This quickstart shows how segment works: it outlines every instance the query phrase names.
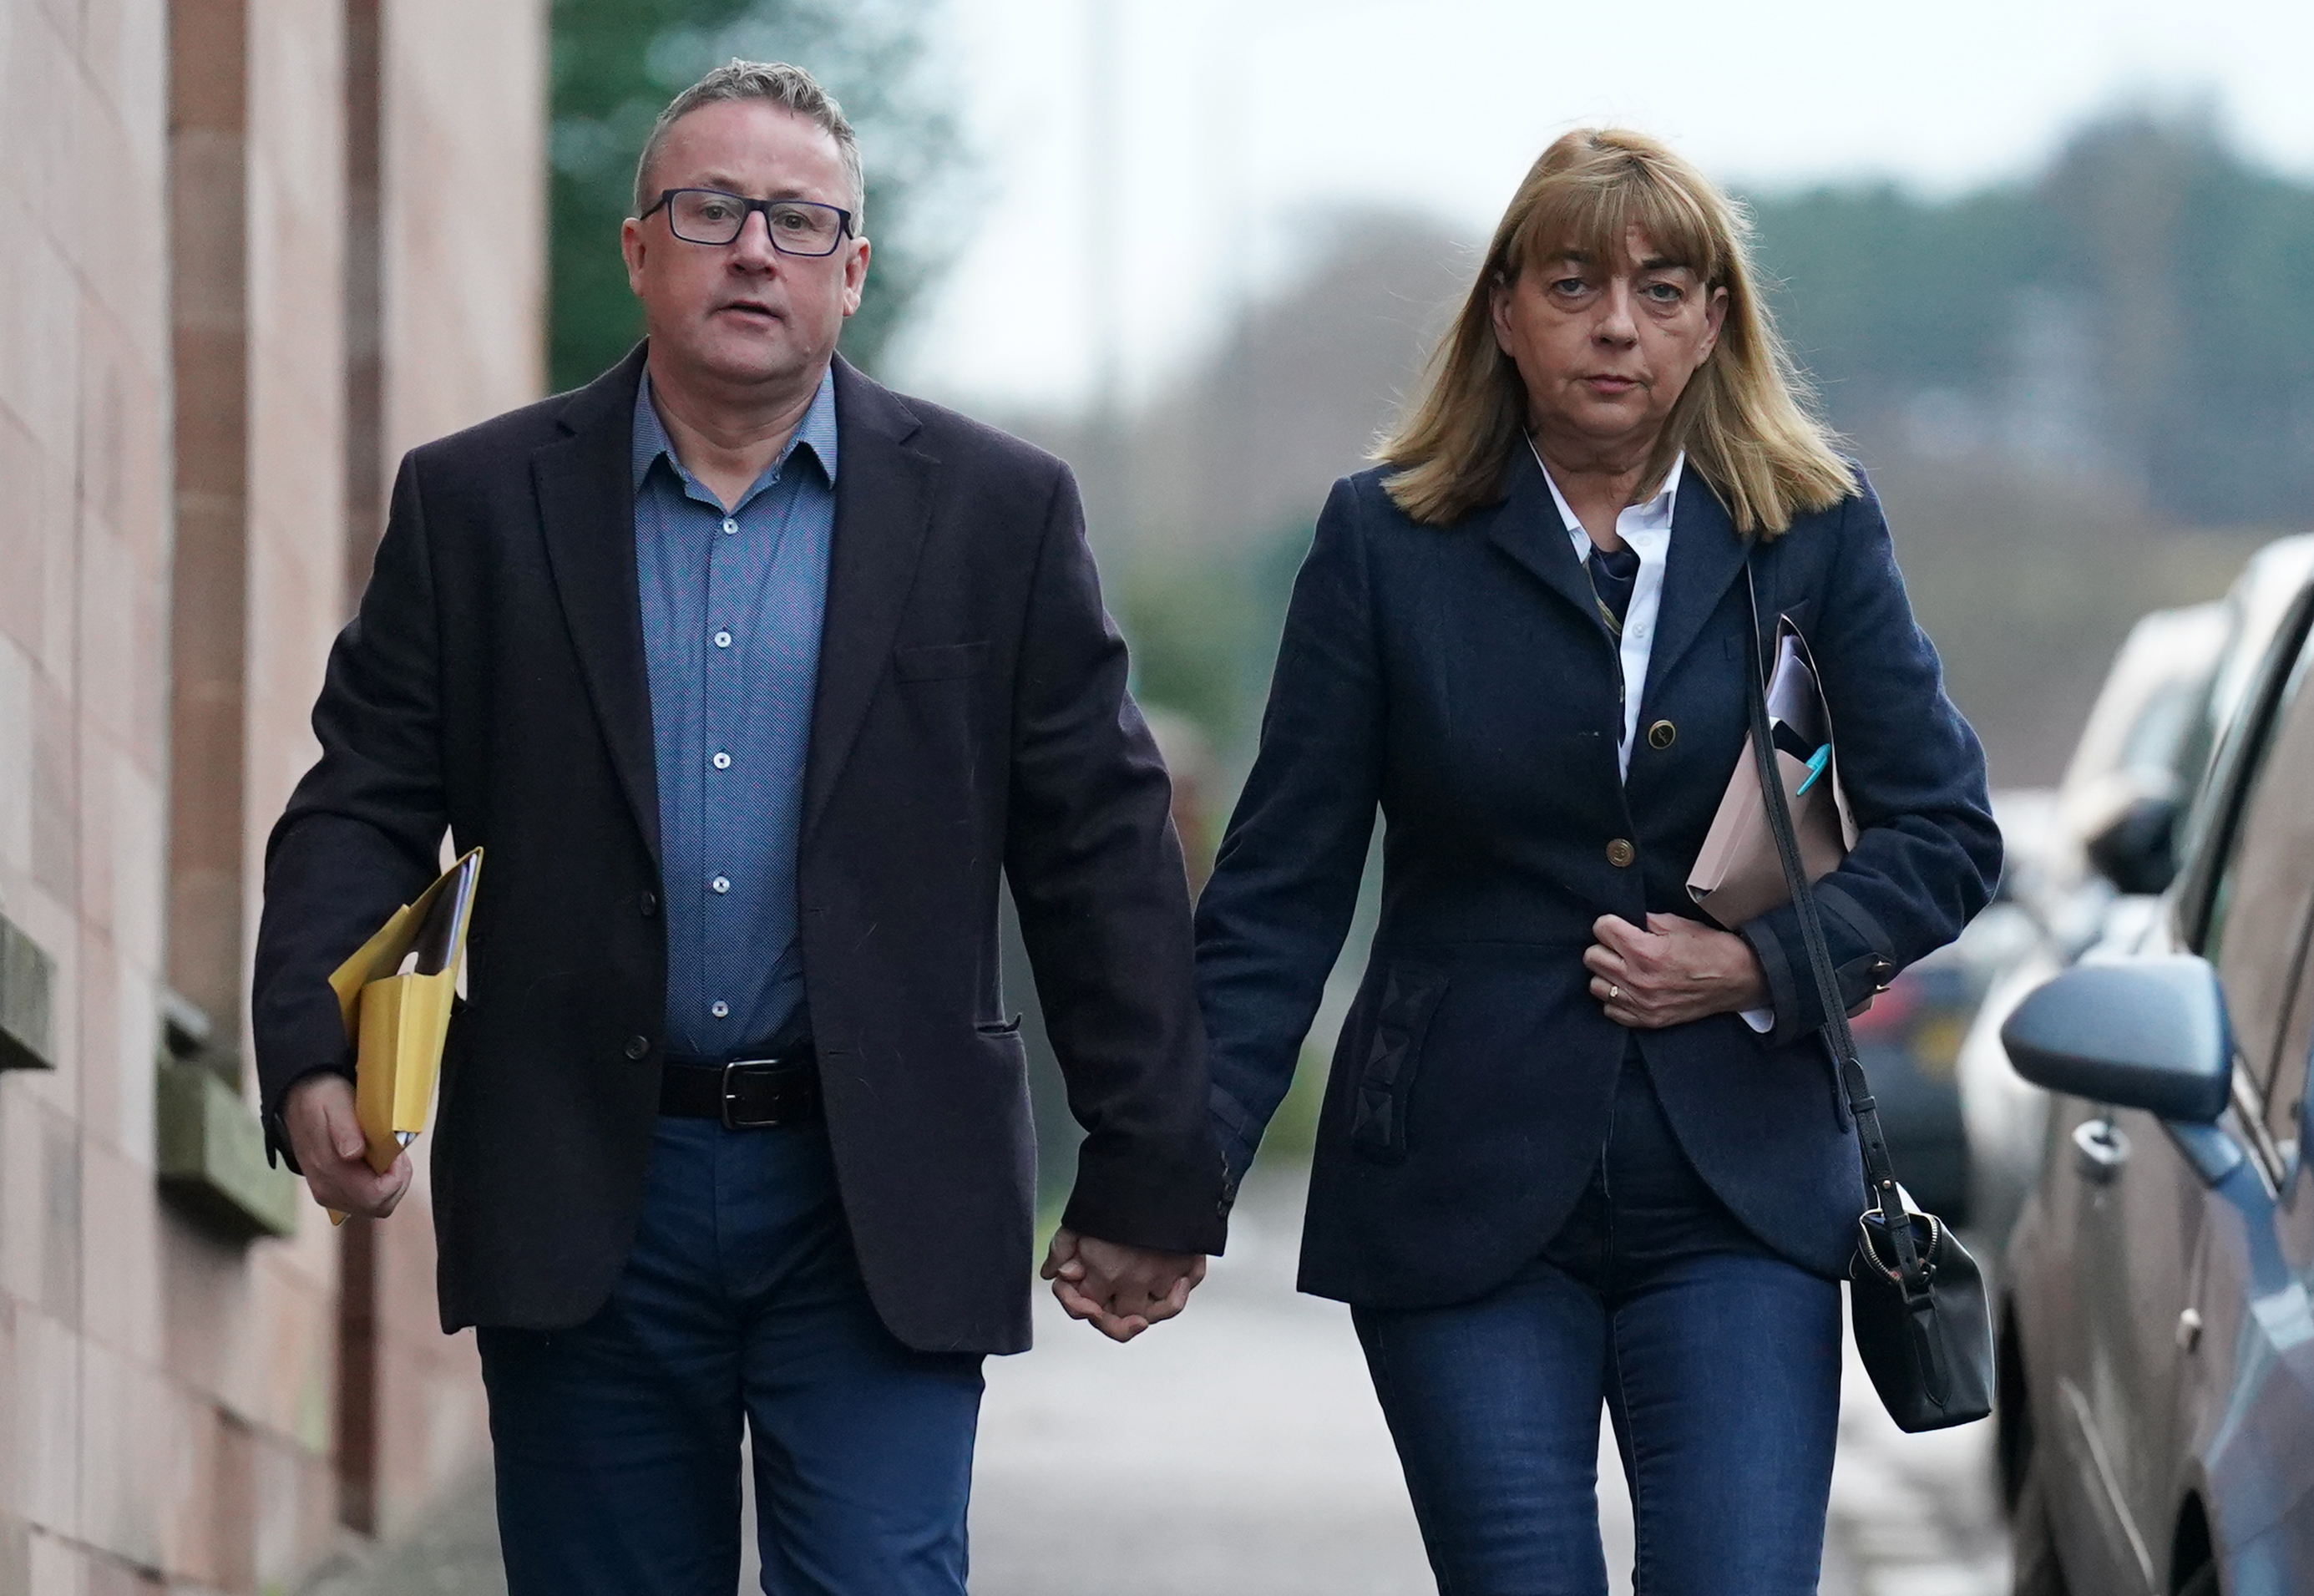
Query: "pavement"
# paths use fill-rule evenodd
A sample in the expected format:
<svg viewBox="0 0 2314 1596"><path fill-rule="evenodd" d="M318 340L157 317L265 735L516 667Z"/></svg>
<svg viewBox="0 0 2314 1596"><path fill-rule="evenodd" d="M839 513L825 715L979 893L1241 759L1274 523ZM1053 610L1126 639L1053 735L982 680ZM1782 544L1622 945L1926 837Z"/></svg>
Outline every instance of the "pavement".
<svg viewBox="0 0 2314 1596"><path fill-rule="evenodd" d="M1256 1175L1237 1210L1232 1245L1183 1317L1120 1348L1070 1320L1040 1292L1035 1353L989 1362L972 1512L973 1591L979 1596L1419 1596L1435 1589L1346 1309L1293 1292L1301 1186L1291 1172ZM1906 1437L1887 1420L1850 1351L1822 1588L1824 1596L1999 1596L2009 1589L2006 1542L1991 1489L1990 1425ZM465 1484L410 1541L349 1556L307 1586L304 1596L503 1596L486 1475ZM1603 1424L1601 1520L1614 1596L1630 1591L1630 1514L1611 1437ZM739 1590L755 1588L752 1554Z"/></svg>

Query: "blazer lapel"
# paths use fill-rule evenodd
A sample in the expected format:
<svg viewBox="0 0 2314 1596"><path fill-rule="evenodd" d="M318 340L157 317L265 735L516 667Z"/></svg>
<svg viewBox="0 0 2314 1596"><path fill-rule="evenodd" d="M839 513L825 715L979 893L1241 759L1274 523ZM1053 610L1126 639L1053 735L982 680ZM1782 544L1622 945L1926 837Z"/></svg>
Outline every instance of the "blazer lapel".
<svg viewBox="0 0 2314 1596"><path fill-rule="evenodd" d="M631 445L634 405L646 349L640 345L618 366L573 397L560 420L571 436L537 450L532 459L534 481L552 577L617 776L654 861L660 858L656 765L634 538Z"/></svg>
<svg viewBox="0 0 2314 1596"><path fill-rule="evenodd" d="M840 462L815 707L807 763L801 835L809 838L853 745L875 691L883 678L930 524L939 461L907 445L921 426L902 401L838 357L835 366Z"/></svg>
<svg viewBox="0 0 2314 1596"><path fill-rule="evenodd" d="M1692 646L1729 587L1740 576L1751 544L1736 533L1726 510L1690 459L1678 494L1655 637L1651 647L1642 710L1651 706L1684 653Z"/></svg>
<svg viewBox="0 0 2314 1596"><path fill-rule="evenodd" d="M1504 501L1481 514L1488 517L1485 532L1491 541L1570 604L1604 640L1608 635L1598 613L1596 596L1575 550L1541 470L1530 450L1515 451L1508 479L1508 493Z"/></svg>

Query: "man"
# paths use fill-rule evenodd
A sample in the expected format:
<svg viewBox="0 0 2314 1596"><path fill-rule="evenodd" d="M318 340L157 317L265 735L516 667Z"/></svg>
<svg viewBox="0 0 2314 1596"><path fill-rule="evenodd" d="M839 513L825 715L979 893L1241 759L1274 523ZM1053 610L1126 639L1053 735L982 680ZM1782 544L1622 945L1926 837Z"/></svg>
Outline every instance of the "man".
<svg viewBox="0 0 2314 1596"><path fill-rule="evenodd" d="M510 1592L729 1593L737 1574L740 1423L751 1429L767 1591L900 1596L964 1590L966 1499L983 1356L1026 1347L1033 1164L1021 1043L998 992L997 879L1008 877L1084 1142L1073 1195L1045 1270L1067 1309L1121 1341L1179 1310L1223 1236L1223 1188L1192 989L1188 902L1162 766L1126 689L1124 648L1104 616L1069 472L1024 444L870 383L834 354L868 271L859 153L838 106L800 69L733 61L676 99L645 146L623 246L648 341L592 385L422 447L404 460L369 590L333 652L314 720L323 749L271 838L256 974L255 1036L273 1136L325 1204L383 1216L408 1187L407 1159L380 1177L363 1164L331 969L436 873L443 835L489 851L470 940L470 1001L451 1026L432 1152L444 1327L479 1325Z"/></svg>

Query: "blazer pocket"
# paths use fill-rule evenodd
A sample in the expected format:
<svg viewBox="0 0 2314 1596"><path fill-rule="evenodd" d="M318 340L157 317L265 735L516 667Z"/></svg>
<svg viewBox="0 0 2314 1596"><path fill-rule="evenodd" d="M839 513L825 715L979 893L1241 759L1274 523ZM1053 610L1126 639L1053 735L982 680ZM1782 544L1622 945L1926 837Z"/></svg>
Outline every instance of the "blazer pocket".
<svg viewBox="0 0 2314 1596"><path fill-rule="evenodd" d="M1373 1161L1395 1165L1406 1157L1409 1099L1421 1061L1427 1028L1449 983L1444 972L1417 966L1393 965L1384 978L1382 998L1375 1010L1364 1063L1356 1081L1350 1138L1354 1151Z"/></svg>
<svg viewBox="0 0 2314 1596"><path fill-rule="evenodd" d="M1763 610L1761 619L1765 635L1771 640L1777 617L1788 620L1813 648L1817 600L1813 595L1802 597L1771 613ZM1727 660L1740 662L1751 639L1750 622L1746 616L1739 631L1730 632L1725 639L1723 650Z"/></svg>
<svg viewBox="0 0 2314 1596"><path fill-rule="evenodd" d="M1009 1092L1026 1093L1027 1045L1016 1021L1009 1026L982 1024L975 1026L973 1034L980 1054L995 1073L994 1079L1005 1086Z"/></svg>
<svg viewBox="0 0 2314 1596"><path fill-rule="evenodd" d="M912 682L934 681L966 677L984 673L988 666L991 644L985 640L958 643L898 648L893 653L893 669L897 680Z"/></svg>

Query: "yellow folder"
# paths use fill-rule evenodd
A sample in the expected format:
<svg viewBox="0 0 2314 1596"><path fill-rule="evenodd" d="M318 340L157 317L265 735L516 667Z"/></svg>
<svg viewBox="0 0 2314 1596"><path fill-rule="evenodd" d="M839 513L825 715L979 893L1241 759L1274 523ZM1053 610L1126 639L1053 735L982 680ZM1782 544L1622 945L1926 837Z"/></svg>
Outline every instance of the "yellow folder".
<svg viewBox="0 0 2314 1596"><path fill-rule="evenodd" d="M411 904L401 909L329 978L341 1007L349 1039L357 1045L357 1109L367 1143L367 1162L381 1175L424 1128L438 1071L482 860L482 850L470 851ZM332 1210L334 1223L345 1217Z"/></svg>

